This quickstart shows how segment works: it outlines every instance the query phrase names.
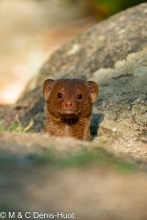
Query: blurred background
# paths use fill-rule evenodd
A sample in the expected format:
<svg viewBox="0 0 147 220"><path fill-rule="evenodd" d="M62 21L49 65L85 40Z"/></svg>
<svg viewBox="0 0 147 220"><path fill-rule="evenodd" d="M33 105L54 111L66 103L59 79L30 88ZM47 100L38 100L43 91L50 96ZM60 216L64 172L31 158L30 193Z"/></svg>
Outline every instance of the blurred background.
<svg viewBox="0 0 147 220"><path fill-rule="evenodd" d="M146 1L136 0L131 0L127 1L121 0L49 0L0 0L0 24L1 22L0 35L0 104L11 104L15 103L19 96L23 91L29 80L36 74L43 63L56 49L74 38L85 30L104 19L105 19L114 14L129 7L130 7Z"/></svg>

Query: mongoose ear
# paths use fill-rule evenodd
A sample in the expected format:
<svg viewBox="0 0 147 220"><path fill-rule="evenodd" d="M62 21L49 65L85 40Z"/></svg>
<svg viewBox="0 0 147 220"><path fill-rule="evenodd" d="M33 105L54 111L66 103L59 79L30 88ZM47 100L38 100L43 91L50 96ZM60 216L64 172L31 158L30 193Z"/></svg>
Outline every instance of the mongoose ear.
<svg viewBox="0 0 147 220"><path fill-rule="evenodd" d="M51 90L54 84L55 80L49 79L48 79L44 81L43 86L43 93L46 100L48 100Z"/></svg>
<svg viewBox="0 0 147 220"><path fill-rule="evenodd" d="M87 84L89 88L91 100L93 104L96 99L98 94L98 85L93 81L87 81Z"/></svg>

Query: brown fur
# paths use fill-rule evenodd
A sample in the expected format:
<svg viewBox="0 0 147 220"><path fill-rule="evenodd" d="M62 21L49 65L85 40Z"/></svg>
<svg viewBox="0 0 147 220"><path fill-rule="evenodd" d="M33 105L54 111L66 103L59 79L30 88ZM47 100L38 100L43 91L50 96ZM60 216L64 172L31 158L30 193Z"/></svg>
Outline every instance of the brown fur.
<svg viewBox="0 0 147 220"><path fill-rule="evenodd" d="M46 100L46 113L47 115L46 120L45 131L51 135L58 136L71 136L79 139L88 141L91 139L90 132L90 123L92 111L92 107L95 100L98 94L98 86L95 82L91 81L86 82L86 81L79 79L62 79L56 80L48 79L44 81L43 90L44 96Z"/></svg>

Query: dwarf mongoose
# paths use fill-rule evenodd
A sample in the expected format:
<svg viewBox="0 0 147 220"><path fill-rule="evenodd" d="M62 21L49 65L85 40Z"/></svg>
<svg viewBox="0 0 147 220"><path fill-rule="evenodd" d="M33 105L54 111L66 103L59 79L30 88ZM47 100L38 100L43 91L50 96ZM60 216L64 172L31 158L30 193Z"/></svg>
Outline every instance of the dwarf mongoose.
<svg viewBox="0 0 147 220"><path fill-rule="evenodd" d="M44 81L43 88L43 93L46 100L46 118L45 131L51 135L58 136L68 136L77 138L83 140L87 141L91 140L90 129L90 123L92 112L92 107L95 100L98 94L98 86L95 82L91 81L87 81L79 79L62 79L56 80L48 79Z"/></svg>

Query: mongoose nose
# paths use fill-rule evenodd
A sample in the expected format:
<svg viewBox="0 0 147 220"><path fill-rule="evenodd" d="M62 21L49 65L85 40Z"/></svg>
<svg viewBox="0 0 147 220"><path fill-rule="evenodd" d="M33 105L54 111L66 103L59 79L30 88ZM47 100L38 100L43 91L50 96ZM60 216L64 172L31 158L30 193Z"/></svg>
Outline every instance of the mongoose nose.
<svg viewBox="0 0 147 220"><path fill-rule="evenodd" d="M67 107L71 107L72 106L72 102L71 101L67 101L66 103L65 101L65 106Z"/></svg>

